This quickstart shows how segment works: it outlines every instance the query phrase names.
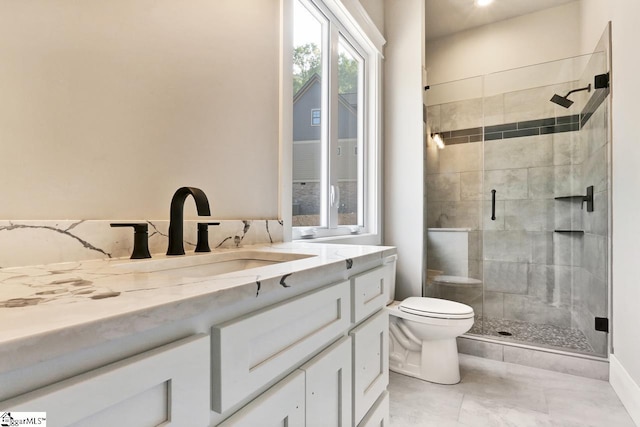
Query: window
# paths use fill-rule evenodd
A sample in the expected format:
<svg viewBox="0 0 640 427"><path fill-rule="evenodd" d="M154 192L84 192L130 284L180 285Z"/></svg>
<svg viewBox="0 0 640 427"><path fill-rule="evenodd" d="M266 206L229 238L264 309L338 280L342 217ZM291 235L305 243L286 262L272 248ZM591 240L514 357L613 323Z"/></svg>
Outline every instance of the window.
<svg viewBox="0 0 640 427"><path fill-rule="evenodd" d="M293 88L292 127L292 237L320 237L379 232L379 172L380 168L379 149L378 97L380 57L361 34L346 26L336 16L336 9L331 0L293 0L292 84Z"/></svg>
<svg viewBox="0 0 640 427"><path fill-rule="evenodd" d="M311 126L320 126L320 117L321 119L320 109L311 109Z"/></svg>

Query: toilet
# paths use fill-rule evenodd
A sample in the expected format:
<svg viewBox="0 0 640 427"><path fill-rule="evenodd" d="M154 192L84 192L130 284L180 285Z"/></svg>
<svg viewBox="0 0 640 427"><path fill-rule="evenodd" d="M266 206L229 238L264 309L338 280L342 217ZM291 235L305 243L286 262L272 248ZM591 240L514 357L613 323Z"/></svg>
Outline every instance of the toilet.
<svg viewBox="0 0 640 427"><path fill-rule="evenodd" d="M460 382L458 351L456 338L470 330L474 323L474 309L469 305L441 298L412 296L400 301L390 301L386 309L389 314L389 370L438 384L455 384ZM431 290L436 290L436 296L463 294L472 297L468 300L473 301L478 291L481 298L482 281L467 277L468 267L468 229L429 229L433 263L439 269L427 271L427 283ZM440 263L434 258L443 253L449 255ZM396 289L391 289L392 297ZM395 288L395 282L390 287Z"/></svg>
<svg viewBox="0 0 640 427"><path fill-rule="evenodd" d="M460 369L458 361L458 345L455 339L472 328L474 320L474 311L471 306L442 298L418 297L409 297L402 301L392 301L395 294L395 282L392 282L390 295L387 307L389 315L389 370L439 384L456 384L460 382ZM438 297L458 294L475 296L476 292L482 290L482 281L462 276L466 272L468 255L467 239L468 229L448 229L435 232L437 239L433 239L444 249L451 251L457 256L450 257L440 270L427 270L427 282L431 289L436 289Z"/></svg>
<svg viewBox="0 0 640 427"><path fill-rule="evenodd" d="M457 384L460 380L458 353L456 338L469 330L474 322L474 311L470 306L452 301L437 298L417 297L409 297L402 301L394 301L386 307L389 314L389 370L439 384Z"/></svg>

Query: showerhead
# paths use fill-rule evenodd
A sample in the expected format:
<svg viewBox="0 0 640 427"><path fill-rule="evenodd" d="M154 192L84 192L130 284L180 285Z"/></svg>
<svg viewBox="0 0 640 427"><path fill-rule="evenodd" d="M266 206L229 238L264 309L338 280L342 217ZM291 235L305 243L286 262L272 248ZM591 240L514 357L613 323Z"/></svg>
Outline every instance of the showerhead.
<svg viewBox="0 0 640 427"><path fill-rule="evenodd" d="M565 97L559 96L561 95L554 94L550 101L561 106L565 108L569 108L574 102Z"/></svg>
<svg viewBox="0 0 640 427"><path fill-rule="evenodd" d="M583 88L571 90L563 97L559 95L555 94L553 96L550 101L565 108L569 108L574 102L568 99L569 95L575 92L583 91L587 90L586 91L590 92L591 88L591 84L589 84L589 85Z"/></svg>

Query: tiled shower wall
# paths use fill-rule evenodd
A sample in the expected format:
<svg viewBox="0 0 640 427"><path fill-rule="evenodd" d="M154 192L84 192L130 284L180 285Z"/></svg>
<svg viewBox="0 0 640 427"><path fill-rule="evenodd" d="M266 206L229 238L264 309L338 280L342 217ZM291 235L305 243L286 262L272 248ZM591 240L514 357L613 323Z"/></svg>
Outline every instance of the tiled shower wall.
<svg viewBox="0 0 640 427"><path fill-rule="evenodd" d="M592 236L591 229L596 228L606 236L606 182L596 186L596 212L587 215L578 202L557 200L553 197L584 194L589 183L606 174L606 164L601 163L603 144L589 141L604 141L600 123L607 115L597 110L580 132L580 114L589 96L586 92L572 97L577 102L568 110L554 105L549 100L554 93L564 94L580 83L574 82L431 106L427 110L428 133L442 132L447 148L438 150L432 140L428 141L426 166L427 224L429 228L470 228L469 263L468 276L484 281L484 308L472 303L475 309L482 308L484 316L578 328L583 331L597 352L602 353L601 337L593 336L593 316L606 301L606 281L602 274L602 263L593 263L593 256L606 263L606 257L601 255L603 240ZM496 221L491 220L491 189L496 189ZM553 230L581 230L584 222L586 234L558 233ZM583 269L584 264L598 266Z"/></svg>

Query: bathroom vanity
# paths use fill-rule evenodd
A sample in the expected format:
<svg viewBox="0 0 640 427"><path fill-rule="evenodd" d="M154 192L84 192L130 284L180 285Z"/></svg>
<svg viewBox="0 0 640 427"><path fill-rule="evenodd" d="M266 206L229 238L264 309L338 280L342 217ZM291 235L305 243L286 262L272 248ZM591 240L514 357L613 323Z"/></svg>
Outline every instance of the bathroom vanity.
<svg viewBox="0 0 640 427"><path fill-rule="evenodd" d="M159 256L149 260L101 260L0 270L0 411L46 411L51 426L84 425L113 425L113 419L127 420L127 425L226 426L288 425L293 426L379 426L388 424L388 316L384 310L395 276L395 247L285 243L174 257Z"/></svg>

